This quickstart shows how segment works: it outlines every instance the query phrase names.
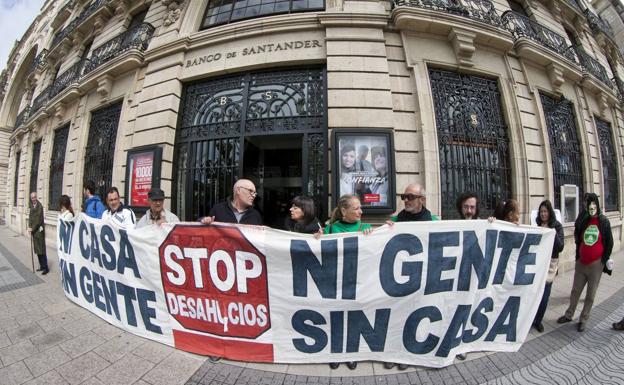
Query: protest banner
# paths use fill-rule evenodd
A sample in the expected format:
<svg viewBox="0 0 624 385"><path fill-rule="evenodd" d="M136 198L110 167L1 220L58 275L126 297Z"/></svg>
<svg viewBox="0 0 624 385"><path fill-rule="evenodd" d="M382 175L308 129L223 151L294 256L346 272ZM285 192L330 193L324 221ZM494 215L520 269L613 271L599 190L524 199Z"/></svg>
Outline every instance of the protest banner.
<svg viewBox="0 0 624 385"><path fill-rule="evenodd" d="M310 235L285 232L264 227L219 224L208 226L190 223L156 225L127 231L81 214L72 222L60 221L57 243L62 284L67 298L112 324L135 334L187 351L245 361L285 363L301 363L373 360L439 367L451 364L456 354L474 351L517 351L526 338L543 292L555 231L538 227L519 226L500 221L445 221L421 223L399 223L379 228L369 235L351 233L328 235L317 240Z"/></svg>

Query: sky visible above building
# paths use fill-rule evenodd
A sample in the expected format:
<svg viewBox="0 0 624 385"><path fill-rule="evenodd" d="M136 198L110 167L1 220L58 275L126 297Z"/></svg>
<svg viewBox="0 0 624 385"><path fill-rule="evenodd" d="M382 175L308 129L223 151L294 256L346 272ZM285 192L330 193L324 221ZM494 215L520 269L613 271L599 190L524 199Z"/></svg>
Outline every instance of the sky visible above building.
<svg viewBox="0 0 624 385"><path fill-rule="evenodd" d="M0 73L7 65L8 57L16 41L20 39L38 14L45 0L0 0Z"/></svg>

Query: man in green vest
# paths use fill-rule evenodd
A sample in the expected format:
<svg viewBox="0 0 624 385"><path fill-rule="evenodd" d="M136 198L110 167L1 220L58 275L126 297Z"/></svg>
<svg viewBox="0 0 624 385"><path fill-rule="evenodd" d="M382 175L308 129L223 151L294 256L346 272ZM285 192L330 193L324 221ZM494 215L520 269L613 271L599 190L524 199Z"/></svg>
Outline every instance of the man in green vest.
<svg viewBox="0 0 624 385"><path fill-rule="evenodd" d="M49 271L47 259L45 240L44 217L43 208L41 202L38 201L36 192L30 192L30 210L28 231L32 237L34 252L38 256L39 264L37 271L42 271L42 275L46 275Z"/></svg>

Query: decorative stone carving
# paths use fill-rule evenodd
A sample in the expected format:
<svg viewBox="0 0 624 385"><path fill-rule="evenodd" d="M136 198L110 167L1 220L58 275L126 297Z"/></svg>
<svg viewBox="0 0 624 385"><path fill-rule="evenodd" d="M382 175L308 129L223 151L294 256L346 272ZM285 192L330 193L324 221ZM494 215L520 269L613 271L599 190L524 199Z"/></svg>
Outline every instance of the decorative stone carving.
<svg viewBox="0 0 624 385"><path fill-rule="evenodd" d="M113 77L109 75L105 75L97 79L98 84L96 91L97 93L100 97L102 101L108 98L112 89L113 81Z"/></svg>
<svg viewBox="0 0 624 385"><path fill-rule="evenodd" d="M609 104L607 95L603 92L601 91L596 94L596 95L599 111L601 117L605 118L609 110Z"/></svg>
<svg viewBox="0 0 624 385"><path fill-rule="evenodd" d="M63 118L65 113L66 108L65 103L61 102L59 103L58 103L54 112L54 118L56 118L58 122L62 121Z"/></svg>
<svg viewBox="0 0 624 385"><path fill-rule="evenodd" d="M472 67L474 64L472 60L473 55L476 49L474 43L476 35L475 33L460 29L452 28L451 32L449 33L448 38L454 49L457 61L460 66Z"/></svg>
<svg viewBox="0 0 624 385"><path fill-rule="evenodd" d="M162 0L162 3L167 9L164 17L163 24L167 27L173 24L179 20L182 12L182 4L184 0Z"/></svg>
<svg viewBox="0 0 624 385"><path fill-rule="evenodd" d="M562 94L561 87L565 81L563 72L563 68L559 65L555 63L551 63L546 67L548 76L554 91L558 94Z"/></svg>

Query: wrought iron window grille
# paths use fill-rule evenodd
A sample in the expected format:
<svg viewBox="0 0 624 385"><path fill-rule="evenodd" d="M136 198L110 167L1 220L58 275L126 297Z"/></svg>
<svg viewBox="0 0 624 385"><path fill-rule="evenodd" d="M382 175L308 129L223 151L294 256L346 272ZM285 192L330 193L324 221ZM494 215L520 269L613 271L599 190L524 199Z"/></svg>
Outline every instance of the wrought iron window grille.
<svg viewBox="0 0 624 385"><path fill-rule="evenodd" d="M85 150L84 181L91 180L95 182L96 186L96 193L104 200L106 191L112 186L112 174L117 132L122 107L122 103L118 103L92 112L87 145Z"/></svg>
<svg viewBox="0 0 624 385"><path fill-rule="evenodd" d="M42 91L34 100L31 107L25 108L18 116L14 128L19 127L44 106L52 99L61 93L71 85L78 82L84 77L98 68L122 54L133 49L136 49L143 52L147 49L155 30L153 26L147 23L143 23L132 28L120 34L93 50L90 57L81 59L61 74L57 76L53 83Z"/></svg>
<svg viewBox="0 0 624 385"><path fill-rule="evenodd" d="M492 2L488 0L393 0L393 8L404 6L409 7L416 7L430 9L436 11L446 12L455 15L465 17L501 28L504 28L500 17L496 11Z"/></svg>
<svg viewBox="0 0 624 385"><path fill-rule="evenodd" d="M429 68L438 138L441 181L442 216L447 219L458 218L455 206L455 198L465 192L472 191L479 195L481 209L485 212L494 210L497 201L511 197L511 185L509 155L509 144L506 125L502 111L497 81L448 71Z"/></svg>
<svg viewBox="0 0 624 385"><path fill-rule="evenodd" d="M50 163L49 192L48 210L59 210L58 203L62 194L65 157L69 131L69 124L68 124L54 131L54 137Z"/></svg>
<svg viewBox="0 0 624 385"><path fill-rule="evenodd" d="M594 116L598 133L600 148L602 163L602 169L604 188L604 201L605 211L618 211L619 195L618 172L618 163L613 140L611 125L607 122Z"/></svg>
<svg viewBox="0 0 624 385"><path fill-rule="evenodd" d="M17 151L16 156L16 160L14 174L13 196L13 205L17 207L18 201L18 192L19 172L21 157L21 151Z"/></svg>
<svg viewBox="0 0 624 385"><path fill-rule="evenodd" d="M560 187L565 184L570 184L578 186L579 190L579 197L583 197L583 169L580 142L578 138L576 121L572 102L564 98L556 99L540 92L540 97L547 126L552 163L552 167L554 182L554 199L553 206L560 209Z"/></svg>
<svg viewBox="0 0 624 385"><path fill-rule="evenodd" d="M32 192L36 192L37 188L39 165L41 149L42 140L41 139L33 143L33 150L31 164L30 177L29 194Z"/></svg>

